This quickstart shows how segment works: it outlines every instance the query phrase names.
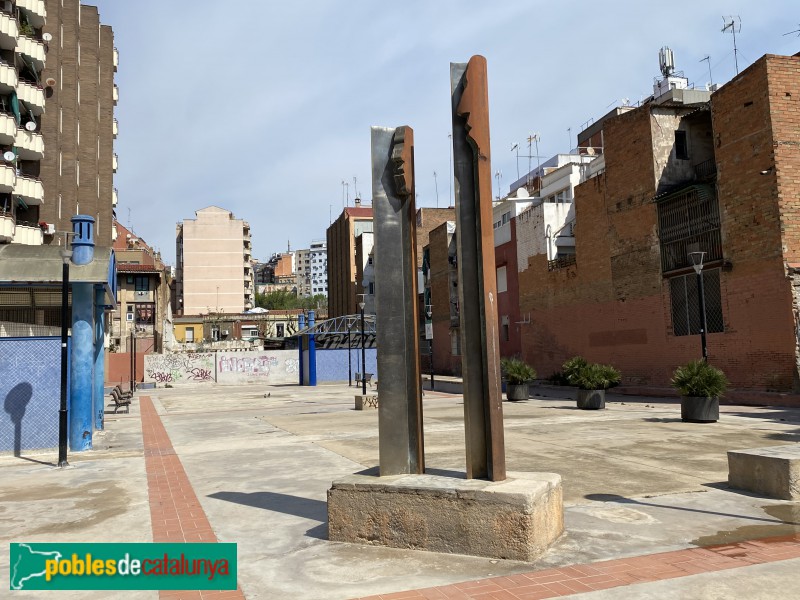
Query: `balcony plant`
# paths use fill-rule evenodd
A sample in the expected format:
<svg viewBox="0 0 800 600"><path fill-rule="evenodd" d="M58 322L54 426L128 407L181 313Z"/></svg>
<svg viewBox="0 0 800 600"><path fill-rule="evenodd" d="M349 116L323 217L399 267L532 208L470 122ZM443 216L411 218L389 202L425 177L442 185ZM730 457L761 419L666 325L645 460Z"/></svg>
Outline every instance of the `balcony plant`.
<svg viewBox="0 0 800 600"><path fill-rule="evenodd" d="M621 373L612 366L585 362L574 365L569 369L565 366L565 370L570 372L569 379L572 384L578 386L577 407L581 409L590 410L605 409L605 390L621 382Z"/></svg>
<svg viewBox="0 0 800 600"><path fill-rule="evenodd" d="M520 359L516 358L503 358L501 361L501 370L506 382L506 394L507 400L511 401L524 400L529 398L529 382L536 377L536 373L535 369Z"/></svg>
<svg viewBox="0 0 800 600"><path fill-rule="evenodd" d="M684 422L693 422L706 423L719 421L719 397L724 394L729 384L728 379L722 371L710 365L705 360L696 360L677 368L674 373L671 382L681 396L681 417Z"/></svg>

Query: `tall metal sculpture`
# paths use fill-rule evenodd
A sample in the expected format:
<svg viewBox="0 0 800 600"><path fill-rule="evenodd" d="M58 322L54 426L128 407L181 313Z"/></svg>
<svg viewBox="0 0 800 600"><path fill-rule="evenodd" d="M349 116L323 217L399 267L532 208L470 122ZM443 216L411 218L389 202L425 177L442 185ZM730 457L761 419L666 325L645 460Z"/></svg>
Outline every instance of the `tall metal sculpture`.
<svg viewBox="0 0 800 600"><path fill-rule="evenodd" d="M492 202L486 58L474 55L468 63L451 63L452 118L456 203L460 328L462 352L467 469L467 478L487 478L495 482L506 479L500 371L495 259L492 220Z"/></svg>
<svg viewBox="0 0 800 600"><path fill-rule="evenodd" d="M416 218L414 186L414 162L413 130L409 127L388 128L371 127L371 140L374 224L375 232L375 284L377 328L378 368L380 375L379 439L380 476L424 472L424 462L417 295Z"/></svg>

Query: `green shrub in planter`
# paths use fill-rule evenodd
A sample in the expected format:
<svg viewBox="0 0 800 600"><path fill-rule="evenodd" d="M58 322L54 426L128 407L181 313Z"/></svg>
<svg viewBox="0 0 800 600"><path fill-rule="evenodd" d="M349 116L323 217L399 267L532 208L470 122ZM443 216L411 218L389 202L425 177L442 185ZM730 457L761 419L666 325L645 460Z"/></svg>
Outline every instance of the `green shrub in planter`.
<svg viewBox="0 0 800 600"><path fill-rule="evenodd" d="M501 361L501 369L506 382L506 395L508 400L526 400L529 396L529 387L528 382L536 377L536 373L535 369L520 359L514 358L503 358Z"/></svg>
<svg viewBox="0 0 800 600"><path fill-rule="evenodd" d="M569 379L582 390L605 390L617 384L621 381L621 373L611 365L605 365L594 363L589 363L578 371Z"/></svg>
<svg viewBox="0 0 800 600"><path fill-rule="evenodd" d="M724 373L702 360L697 360L677 368L674 373L671 382L681 395L687 397L718 398L727 390L729 383Z"/></svg>
<svg viewBox="0 0 800 600"><path fill-rule="evenodd" d="M504 377L507 382L513 385L517 385L529 382L536 377L536 373L535 369L520 359L514 358L503 358L501 361L501 369Z"/></svg>
<svg viewBox="0 0 800 600"><path fill-rule="evenodd" d="M588 365L587 361L582 357L576 356L569 359L562 364L562 373L567 382L573 385L577 385L572 381L578 374L583 369Z"/></svg>
<svg viewBox="0 0 800 600"><path fill-rule="evenodd" d="M681 416L683 421L704 423L715 422L719 419L719 398L726 390L729 384L728 380L722 371L713 367L703 360L698 360L679 367L674 372L671 382L681 395Z"/></svg>

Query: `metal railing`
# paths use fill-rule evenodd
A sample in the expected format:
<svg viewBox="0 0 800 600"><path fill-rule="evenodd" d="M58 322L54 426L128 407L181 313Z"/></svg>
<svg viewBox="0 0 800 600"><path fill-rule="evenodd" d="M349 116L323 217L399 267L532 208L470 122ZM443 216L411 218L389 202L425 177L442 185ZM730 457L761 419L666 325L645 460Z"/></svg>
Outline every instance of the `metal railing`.
<svg viewBox="0 0 800 600"><path fill-rule="evenodd" d="M552 271L561 269L577 265L576 255L569 255L567 256L557 257L556 259L548 260L548 271Z"/></svg>

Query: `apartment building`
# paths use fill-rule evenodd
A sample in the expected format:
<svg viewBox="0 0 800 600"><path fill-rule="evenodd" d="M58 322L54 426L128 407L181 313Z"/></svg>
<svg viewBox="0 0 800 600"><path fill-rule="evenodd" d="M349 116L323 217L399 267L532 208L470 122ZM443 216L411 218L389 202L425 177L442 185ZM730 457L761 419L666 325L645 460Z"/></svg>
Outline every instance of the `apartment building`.
<svg viewBox="0 0 800 600"><path fill-rule="evenodd" d="M250 225L245 221L237 218L228 210L215 206L211 206L195 211L196 219L188 219L176 225L176 289L178 312L182 315L196 315L212 313L237 313L254 307L254 285Z"/></svg>
<svg viewBox="0 0 800 600"><path fill-rule="evenodd" d="M311 274L311 296L321 295L328 296L328 286L327 267L328 263L327 254L327 245L325 241L321 240L313 240L310 246Z"/></svg>
<svg viewBox="0 0 800 600"><path fill-rule="evenodd" d="M362 293L360 282L356 281L356 238L363 233L373 233L373 208L361 206L361 201L357 199L355 207L346 207L341 214L327 229L327 240L328 311L330 317L334 317L358 313L357 294Z"/></svg>

